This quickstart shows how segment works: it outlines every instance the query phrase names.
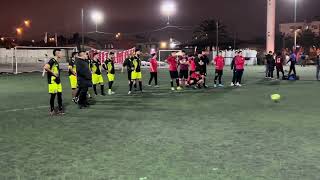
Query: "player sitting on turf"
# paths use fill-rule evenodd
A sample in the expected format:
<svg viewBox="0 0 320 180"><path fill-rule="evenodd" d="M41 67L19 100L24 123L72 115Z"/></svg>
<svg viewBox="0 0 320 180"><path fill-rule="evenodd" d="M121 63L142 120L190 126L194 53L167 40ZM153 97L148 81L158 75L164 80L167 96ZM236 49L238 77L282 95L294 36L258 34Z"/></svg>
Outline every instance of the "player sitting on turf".
<svg viewBox="0 0 320 180"><path fill-rule="evenodd" d="M189 76L188 80L188 84L191 86L194 86L195 89L199 88L200 90L201 86L204 86L204 81L203 77L200 72L199 70L194 72L190 75L192 76Z"/></svg>
<svg viewBox="0 0 320 180"><path fill-rule="evenodd" d="M202 76L202 78L204 82L204 88L205 88L209 87L206 85L207 67L208 63L209 65L209 60L207 54L207 52L205 51L200 51L199 50L198 55L196 62L197 69L199 69L200 73Z"/></svg>
<svg viewBox="0 0 320 180"><path fill-rule="evenodd" d="M64 114L63 110L62 101L62 87L60 78L60 74L59 61L62 57L62 54L60 49L55 49L53 52L54 57L51 59L49 61L44 67L45 71L46 69L48 80L48 85L50 97L50 115L55 115L55 111L54 104L55 98L57 95L58 101L58 114L62 115Z"/></svg>
<svg viewBox="0 0 320 180"><path fill-rule="evenodd" d="M70 60L68 68L69 72L69 78L72 91L72 101L75 103L77 103L78 100L77 93L78 95L77 91L78 93L77 86L77 79L76 68L75 61L78 54L76 53L78 52L73 52L72 54L72 58Z"/></svg>
<svg viewBox="0 0 320 180"><path fill-rule="evenodd" d="M114 82L115 78L115 73L114 60L115 56L114 58L114 54L115 53L111 52L110 51L108 59L104 62L103 67L107 72L108 82L109 87L108 92L109 95L115 94L112 90L112 86Z"/></svg>
<svg viewBox="0 0 320 180"><path fill-rule="evenodd" d="M98 53L94 53L93 56L93 60L91 62L91 66L92 78L93 88L95 95L98 95L97 90L97 85L100 85L101 89L101 95L105 96L104 87L104 82L103 77L101 71L101 63L99 59L98 60L99 55Z"/></svg>
<svg viewBox="0 0 320 180"><path fill-rule="evenodd" d="M214 60L215 68L215 72L214 87L220 86L218 87L223 87L222 80L223 71L225 63L224 57L222 55L222 51L219 51L218 55ZM219 85L217 85L217 79L219 79Z"/></svg>
<svg viewBox="0 0 320 180"><path fill-rule="evenodd" d="M180 72L179 73L180 82L180 86L189 86L187 81L189 76L189 64L188 59L186 55L185 51L182 51L182 52L181 56L178 57L179 61Z"/></svg>
<svg viewBox="0 0 320 180"><path fill-rule="evenodd" d="M176 52L172 52L170 56L166 59L166 61L169 65L169 69L171 81L170 80L171 86L171 90L173 91L175 90L174 85L174 80L176 81L177 89L177 90L181 90L178 74L178 66L176 54L177 54Z"/></svg>
<svg viewBox="0 0 320 180"><path fill-rule="evenodd" d="M136 84L138 80L139 83L139 86L141 93L143 92L142 87L142 79L141 64L140 55L141 51L138 49L136 49L135 52L135 57L134 55L131 59L131 63L130 66L132 71L131 73L131 77L130 88L128 94L131 94L132 90L132 87L135 80Z"/></svg>

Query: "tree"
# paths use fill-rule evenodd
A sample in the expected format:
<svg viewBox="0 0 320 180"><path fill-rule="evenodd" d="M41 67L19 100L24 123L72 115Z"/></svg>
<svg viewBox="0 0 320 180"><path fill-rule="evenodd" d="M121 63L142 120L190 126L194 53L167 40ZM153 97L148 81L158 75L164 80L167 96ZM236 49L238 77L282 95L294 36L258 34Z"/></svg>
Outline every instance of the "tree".
<svg viewBox="0 0 320 180"><path fill-rule="evenodd" d="M218 27L218 31L219 35L218 34L219 45L225 46L226 43L231 43L232 45L232 39L230 38L226 29L226 27L222 22L212 19L207 19L209 20L205 20L194 30L193 35L194 43L198 44L201 46L209 46L213 47L216 46L217 38L217 27Z"/></svg>
<svg viewBox="0 0 320 180"><path fill-rule="evenodd" d="M314 46L316 38L316 35L311 31L313 30L307 29L305 30L304 30L299 34L298 39L297 38L299 44L305 49L308 51L309 51L309 49L313 46Z"/></svg>

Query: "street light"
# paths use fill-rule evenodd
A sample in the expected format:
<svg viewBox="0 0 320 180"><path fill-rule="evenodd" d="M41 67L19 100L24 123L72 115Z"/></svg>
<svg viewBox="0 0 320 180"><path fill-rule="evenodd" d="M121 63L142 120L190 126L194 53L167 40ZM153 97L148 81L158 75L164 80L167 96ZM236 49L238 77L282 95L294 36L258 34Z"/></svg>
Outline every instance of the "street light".
<svg viewBox="0 0 320 180"><path fill-rule="evenodd" d="M161 6L161 11L163 15L167 16L168 20L167 25L171 24L170 23L170 16L174 15L176 12L176 4L172 1L165 1L167 2L163 2L163 4Z"/></svg>
<svg viewBox="0 0 320 180"><path fill-rule="evenodd" d="M24 24L26 27L30 27L31 21L30 20L26 20L25 19Z"/></svg>
<svg viewBox="0 0 320 180"><path fill-rule="evenodd" d="M102 13L98 11L93 11L91 15L91 17L96 26L96 32L98 32L98 24L101 24L103 21L104 17Z"/></svg>
<svg viewBox="0 0 320 180"><path fill-rule="evenodd" d="M21 28L16 28L16 31L18 35L22 35L23 31L23 29Z"/></svg>

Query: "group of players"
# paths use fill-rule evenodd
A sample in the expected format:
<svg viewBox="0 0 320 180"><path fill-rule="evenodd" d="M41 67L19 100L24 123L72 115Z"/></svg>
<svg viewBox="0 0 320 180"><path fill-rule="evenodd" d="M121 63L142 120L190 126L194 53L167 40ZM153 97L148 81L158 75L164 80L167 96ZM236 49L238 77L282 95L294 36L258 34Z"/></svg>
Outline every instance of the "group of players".
<svg viewBox="0 0 320 180"><path fill-rule="evenodd" d="M108 82L108 95L113 95L112 87L115 79L115 66L114 61L115 57L113 52L110 52L107 60L102 63L99 59L99 53L94 53L90 58L88 53L84 51L74 52L69 63L69 78L72 91L72 100L79 105L80 109L89 107L88 98L90 94L87 89L92 88L95 95L98 95L97 86L100 86L101 95L105 96L104 81L102 74L102 69L106 70ZM177 52L172 52L170 56L165 60L169 67L171 89L172 91L181 90L185 87L202 88L207 88L206 80L207 76L207 67L210 63L207 51L200 51L194 54L187 55L185 51L179 51ZM54 57L44 66L44 70L47 72L49 93L50 95L50 115L63 114L62 97L62 87L61 83L59 62L62 57L61 50L55 49L53 52ZM133 88L137 89L139 85L139 91L143 93L141 65L140 50L136 49L134 54L125 60L123 64L122 73L127 67L129 89L128 94L132 94ZM233 59L231 68L233 71L233 79L231 85L240 87L245 64L245 60L240 50ZM215 69L214 87L223 87L222 79L225 61L221 51L213 61ZM151 86L152 81L155 80L155 87L158 87L158 69L157 54L152 52L150 62L150 78L148 86ZM58 100L58 109L55 111L54 103L56 96ZM176 87L174 87L174 82L176 83Z"/></svg>

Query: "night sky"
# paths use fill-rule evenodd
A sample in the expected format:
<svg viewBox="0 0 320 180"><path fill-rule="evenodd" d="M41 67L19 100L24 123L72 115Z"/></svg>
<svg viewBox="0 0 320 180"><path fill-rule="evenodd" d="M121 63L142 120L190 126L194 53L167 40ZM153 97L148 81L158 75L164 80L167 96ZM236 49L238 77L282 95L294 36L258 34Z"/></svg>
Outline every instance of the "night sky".
<svg viewBox="0 0 320 180"><path fill-rule="evenodd" d="M81 21L80 16L82 7L85 8L85 27L86 31L94 31L94 26L89 15L92 10L97 9L103 11L106 17L103 24L99 26L99 31L112 32L139 32L157 28L166 25L166 19L160 15L160 8L161 0L62 0L0 0L1 13L0 16L0 33L9 36L13 36L15 27L19 26L24 19L32 19L32 28L25 33L24 38L31 38L40 39L45 32L65 34L81 31ZM263 37L265 33L266 13L266 0L175 0L178 7L177 13L173 18L172 24L177 25L193 26L197 24L202 20L209 18L214 18L222 20L228 26L228 30L237 32L238 36L243 39L247 39L257 37ZM320 0L298 0L298 20L311 19L313 16L320 15ZM277 22L286 22L293 21L294 0L278 0L277 7ZM186 34L184 38L188 38Z"/></svg>

